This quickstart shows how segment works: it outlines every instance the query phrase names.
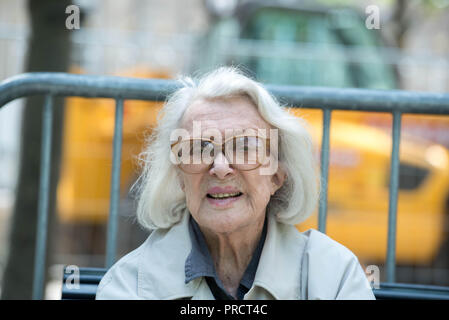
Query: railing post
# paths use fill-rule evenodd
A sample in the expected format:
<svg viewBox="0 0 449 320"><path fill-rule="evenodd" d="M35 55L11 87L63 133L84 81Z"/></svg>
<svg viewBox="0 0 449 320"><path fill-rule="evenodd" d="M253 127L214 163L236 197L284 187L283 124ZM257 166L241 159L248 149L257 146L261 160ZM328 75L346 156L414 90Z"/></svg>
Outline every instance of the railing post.
<svg viewBox="0 0 449 320"><path fill-rule="evenodd" d="M114 264L116 256L118 213L120 198L120 182L121 162L122 140L123 114L123 99L117 99L116 103L115 122L113 144L113 160L111 180L110 205L110 209L108 221L106 256L106 268L110 268Z"/></svg>
<svg viewBox="0 0 449 320"><path fill-rule="evenodd" d="M401 121L401 111L393 111L392 147L391 159L390 176L389 199L388 225L387 254L386 260L387 282L395 283L396 248L397 213L397 203L399 180L399 149L400 143Z"/></svg>
<svg viewBox="0 0 449 320"><path fill-rule="evenodd" d="M330 129L331 113L331 109L327 108L324 108L323 113L323 131L321 149L321 176L320 180L321 182L320 195L319 206L318 229L321 232L326 233L327 206L328 177L329 158L330 138Z"/></svg>
<svg viewBox="0 0 449 320"><path fill-rule="evenodd" d="M40 168L39 196L38 201L38 219L36 235L36 245L34 261L33 292L32 298L35 300L42 299L44 291L45 270L46 258L46 249L48 222L49 199L50 179L51 151L52 132L53 112L53 100L51 95L46 95L44 103L42 123L43 126L42 133Z"/></svg>

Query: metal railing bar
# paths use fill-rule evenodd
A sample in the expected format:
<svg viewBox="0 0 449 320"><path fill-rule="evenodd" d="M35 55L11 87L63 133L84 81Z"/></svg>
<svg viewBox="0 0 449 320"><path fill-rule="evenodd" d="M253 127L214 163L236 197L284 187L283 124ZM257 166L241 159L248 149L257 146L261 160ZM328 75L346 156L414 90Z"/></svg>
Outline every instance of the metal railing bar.
<svg viewBox="0 0 449 320"><path fill-rule="evenodd" d="M55 96L73 96L121 99L131 99L142 100L163 101L166 97L181 85L175 81L160 79L143 79L109 76L80 75L64 73L41 73L26 73L9 78L0 83L0 106L19 97L23 97L50 93Z"/></svg>
<svg viewBox="0 0 449 320"><path fill-rule="evenodd" d="M337 88L277 85L270 85L265 87L280 100L294 106L315 109L319 109L327 106L333 110L362 111L377 112L388 112L399 111L404 114L449 114L449 94L415 92L400 90L380 90L353 88Z"/></svg>
<svg viewBox="0 0 449 320"><path fill-rule="evenodd" d="M378 300L388 299L387 300L393 299L414 300L449 300L448 294L441 294L430 292L403 291L397 291L390 289L380 289L374 289L373 292Z"/></svg>
<svg viewBox="0 0 449 320"><path fill-rule="evenodd" d="M422 290L438 292L449 294L449 287L433 285L416 284L404 283L393 283L383 282L381 283L380 284L380 288L404 289L417 290Z"/></svg>
<svg viewBox="0 0 449 320"><path fill-rule="evenodd" d="M44 288L45 271L47 236L49 201L50 177L51 155L52 127L53 117L53 97L50 95L46 95L44 103L42 123L42 138L40 166L40 176L38 200L38 222L36 236L36 245L34 261L33 291L32 298L35 300L42 299Z"/></svg>
<svg viewBox="0 0 449 320"><path fill-rule="evenodd" d="M141 79L107 76L80 75L61 73L28 73L9 78L0 84L0 106L17 98L33 95L50 93L55 96L72 96L132 99L162 101L181 85L173 80L153 79ZM398 111L402 113L443 114L449 114L449 94L413 92L398 90L383 90L313 87L266 85L267 89L284 103L293 106L319 109L323 107L329 107L335 110L344 110L380 112L389 112Z"/></svg>
<svg viewBox="0 0 449 320"><path fill-rule="evenodd" d="M113 144L113 159L111 180L110 203L110 210L108 220L107 240L106 257L106 267L109 268L114 264L116 256L117 232L118 214L120 199L120 183L121 161L122 142L123 124L123 99L116 99L116 105L115 120Z"/></svg>
<svg viewBox="0 0 449 320"><path fill-rule="evenodd" d="M396 110L393 114L392 145L390 175L389 200L388 223L387 248L386 264L387 278L387 282L391 283L395 283L396 248L396 240L397 218L397 207L399 179L399 150L400 144L401 122L401 113Z"/></svg>
<svg viewBox="0 0 449 320"><path fill-rule="evenodd" d="M326 233L327 207L328 176L329 162L330 132L331 110L326 107L323 111L323 129L321 149L321 176L320 180L321 182L319 206L318 226L318 230L321 232Z"/></svg>

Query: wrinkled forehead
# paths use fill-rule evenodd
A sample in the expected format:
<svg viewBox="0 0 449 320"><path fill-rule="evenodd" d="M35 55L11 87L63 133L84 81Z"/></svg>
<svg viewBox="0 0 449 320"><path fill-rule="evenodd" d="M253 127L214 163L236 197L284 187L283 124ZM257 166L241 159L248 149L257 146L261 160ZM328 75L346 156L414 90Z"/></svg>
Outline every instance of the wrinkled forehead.
<svg viewBox="0 0 449 320"><path fill-rule="evenodd" d="M207 131L211 129L218 130L223 133L230 130L234 130L238 131L250 129L258 130L259 129L270 129L271 127L261 116L253 102L248 97L243 96L239 97L210 99L199 99L193 102L187 109L182 119L181 123L181 127L191 132L196 124L196 127L201 126L201 132Z"/></svg>

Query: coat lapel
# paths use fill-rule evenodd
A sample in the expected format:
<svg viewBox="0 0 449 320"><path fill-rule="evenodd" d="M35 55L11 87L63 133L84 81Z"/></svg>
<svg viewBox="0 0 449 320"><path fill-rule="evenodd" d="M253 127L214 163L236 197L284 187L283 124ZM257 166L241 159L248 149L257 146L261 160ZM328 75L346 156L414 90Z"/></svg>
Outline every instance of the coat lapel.
<svg viewBox="0 0 449 320"><path fill-rule="evenodd" d="M284 224L277 222L274 216L270 215L269 217L267 235L254 280L253 287L244 298L251 299L300 299L301 273L301 267L304 250L306 246L307 240L294 226Z"/></svg>
<svg viewBox="0 0 449 320"><path fill-rule="evenodd" d="M194 279L185 285L185 261L191 249L190 236L188 230L188 214L186 213L181 221L169 229L159 229L154 231L150 236L149 242L140 258L138 274L138 294L145 299L174 299L189 298L194 296L200 285L201 279Z"/></svg>

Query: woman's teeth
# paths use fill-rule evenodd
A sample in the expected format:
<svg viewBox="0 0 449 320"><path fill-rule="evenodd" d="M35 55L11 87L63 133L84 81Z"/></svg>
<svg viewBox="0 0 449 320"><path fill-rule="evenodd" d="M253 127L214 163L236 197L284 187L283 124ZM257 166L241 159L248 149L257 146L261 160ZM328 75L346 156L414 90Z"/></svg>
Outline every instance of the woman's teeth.
<svg viewBox="0 0 449 320"><path fill-rule="evenodd" d="M238 193L223 193L213 194L209 194L206 196L216 199L220 199L239 196L241 195L241 192L236 192Z"/></svg>

